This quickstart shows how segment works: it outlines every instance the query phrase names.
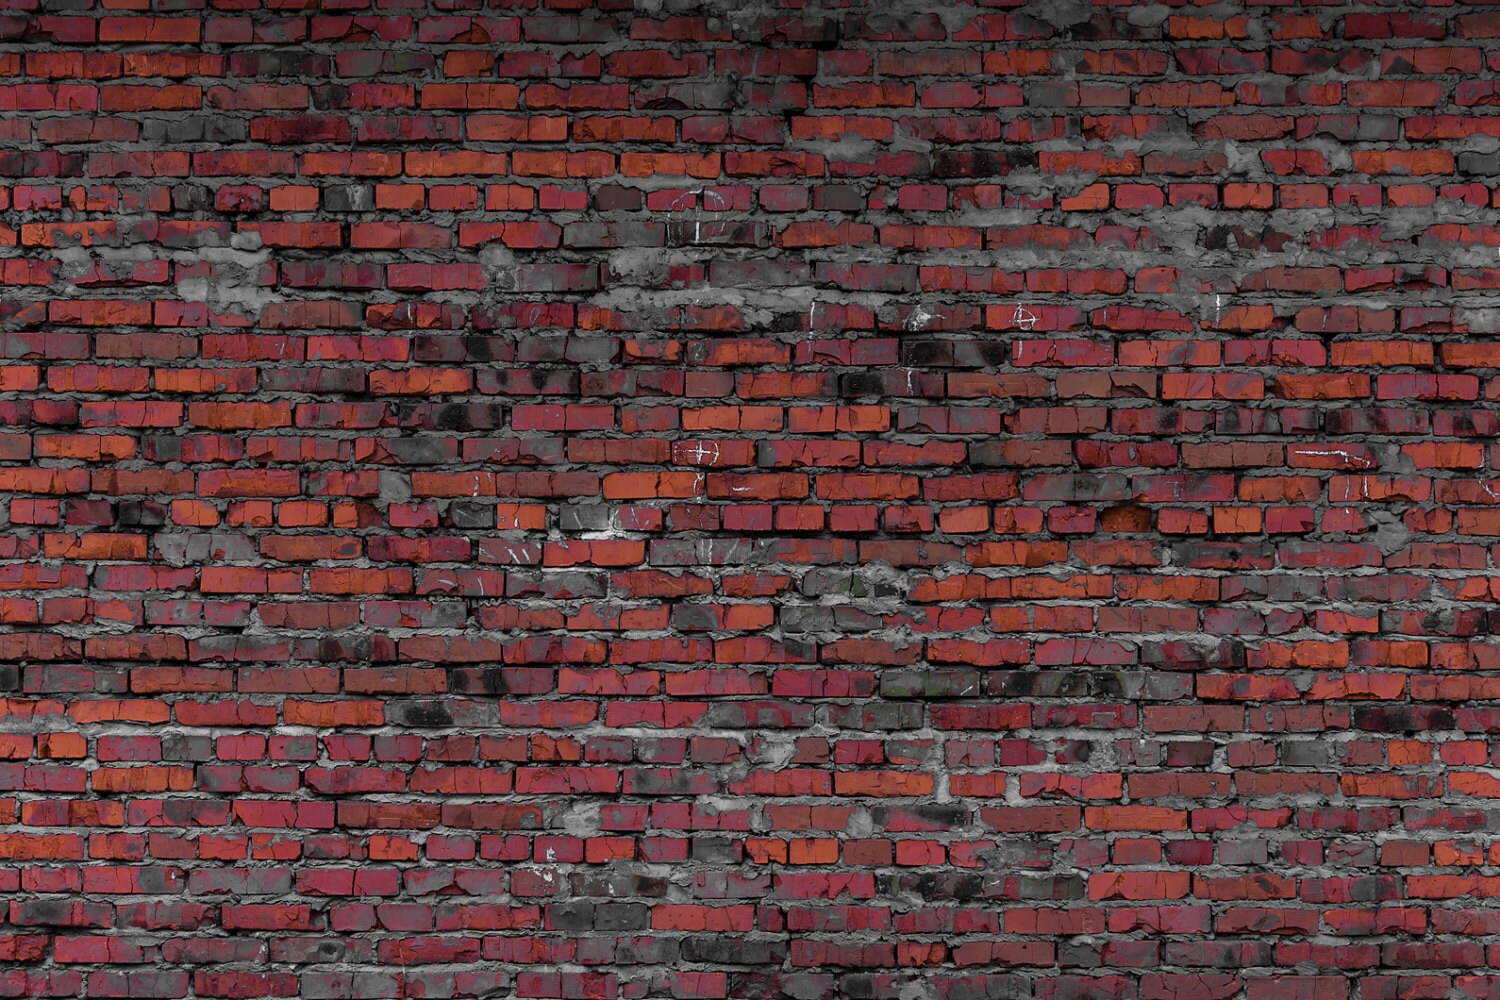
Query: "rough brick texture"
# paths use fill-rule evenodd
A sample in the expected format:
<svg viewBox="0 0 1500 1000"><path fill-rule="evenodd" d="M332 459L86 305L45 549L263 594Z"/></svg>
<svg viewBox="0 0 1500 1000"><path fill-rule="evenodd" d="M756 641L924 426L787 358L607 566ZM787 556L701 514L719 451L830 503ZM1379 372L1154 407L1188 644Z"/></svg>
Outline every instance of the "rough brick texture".
<svg viewBox="0 0 1500 1000"><path fill-rule="evenodd" d="M1427 1000L1500 998L1500 625L1500 199L1500 7L1474 3L941 3L409 2L13 0L0 18L0 690L0 996L148 998L745 998L749 1000Z"/></svg>

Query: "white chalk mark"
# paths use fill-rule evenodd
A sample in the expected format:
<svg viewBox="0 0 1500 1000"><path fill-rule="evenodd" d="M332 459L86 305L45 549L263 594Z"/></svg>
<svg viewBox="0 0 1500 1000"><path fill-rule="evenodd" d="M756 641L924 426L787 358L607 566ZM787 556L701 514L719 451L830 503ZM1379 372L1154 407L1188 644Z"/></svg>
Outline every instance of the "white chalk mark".
<svg viewBox="0 0 1500 1000"><path fill-rule="evenodd" d="M702 464L705 457L709 460L708 464L716 463L719 459L721 454L720 448L717 442L708 442L705 449L705 442L697 442L691 451L684 451L684 458L688 459L697 464Z"/></svg>
<svg viewBox="0 0 1500 1000"><path fill-rule="evenodd" d="M1344 449L1336 448L1323 449L1325 450L1311 449L1306 449L1304 453L1321 457L1338 457L1350 462L1355 463L1366 469L1374 467L1374 463L1367 457L1354 455Z"/></svg>
<svg viewBox="0 0 1500 1000"><path fill-rule="evenodd" d="M1018 327L1023 330L1031 330L1036 324L1039 318L1022 305L1018 304L1016 307L1012 317L1012 322Z"/></svg>

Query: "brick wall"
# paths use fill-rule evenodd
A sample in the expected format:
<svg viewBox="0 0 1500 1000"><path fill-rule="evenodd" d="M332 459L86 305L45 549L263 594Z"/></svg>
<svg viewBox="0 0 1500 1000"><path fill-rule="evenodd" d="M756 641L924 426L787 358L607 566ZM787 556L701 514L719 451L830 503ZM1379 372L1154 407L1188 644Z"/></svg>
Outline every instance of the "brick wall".
<svg viewBox="0 0 1500 1000"><path fill-rule="evenodd" d="M967 3L415 2L46 2L16 0L0 17L0 977L0 996L908 1000L1427 1000L1499 997L1500 774L1500 598L1499 299L1500 8L1474 3Z"/></svg>

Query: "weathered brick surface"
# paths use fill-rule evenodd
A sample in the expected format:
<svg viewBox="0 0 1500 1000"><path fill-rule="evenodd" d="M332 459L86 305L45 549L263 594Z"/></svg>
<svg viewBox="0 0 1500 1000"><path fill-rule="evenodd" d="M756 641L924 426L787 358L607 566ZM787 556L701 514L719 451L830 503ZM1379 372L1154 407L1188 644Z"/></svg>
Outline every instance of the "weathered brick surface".
<svg viewBox="0 0 1500 1000"><path fill-rule="evenodd" d="M1500 997L1499 643L1500 535L1499 7L1482 4L787 2L333 2L16 0L0 16L0 917L0 996L530 998L1427 1000Z"/></svg>

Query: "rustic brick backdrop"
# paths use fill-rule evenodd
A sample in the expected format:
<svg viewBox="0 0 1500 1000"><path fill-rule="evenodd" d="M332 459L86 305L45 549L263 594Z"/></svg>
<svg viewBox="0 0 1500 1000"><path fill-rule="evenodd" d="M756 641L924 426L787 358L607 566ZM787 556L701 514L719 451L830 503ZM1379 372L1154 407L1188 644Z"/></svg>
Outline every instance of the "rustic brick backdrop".
<svg viewBox="0 0 1500 1000"><path fill-rule="evenodd" d="M948 1000L1483 1000L1500 997L1500 641L1500 198L1500 8L1482 3L752 2L485 0L10 0L0 26L0 996Z"/></svg>

